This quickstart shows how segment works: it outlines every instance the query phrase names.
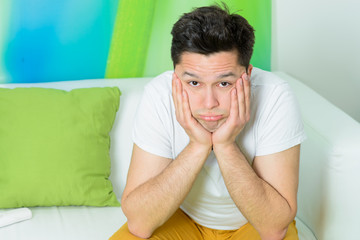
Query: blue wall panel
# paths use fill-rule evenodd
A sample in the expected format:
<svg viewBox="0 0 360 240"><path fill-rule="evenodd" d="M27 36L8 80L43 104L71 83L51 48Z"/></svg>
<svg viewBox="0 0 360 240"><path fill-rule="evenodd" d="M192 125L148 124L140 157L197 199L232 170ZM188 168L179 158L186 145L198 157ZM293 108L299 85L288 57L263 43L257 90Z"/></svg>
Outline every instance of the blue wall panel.
<svg viewBox="0 0 360 240"><path fill-rule="evenodd" d="M97 0L64 0L60 1L42 0L12 0L10 4L10 14L7 23L7 31L1 36L3 44L1 55L2 59L1 63L7 74L5 82L39 82L94 78L103 78L105 73L108 54L117 7L118 0L109 1Z"/></svg>

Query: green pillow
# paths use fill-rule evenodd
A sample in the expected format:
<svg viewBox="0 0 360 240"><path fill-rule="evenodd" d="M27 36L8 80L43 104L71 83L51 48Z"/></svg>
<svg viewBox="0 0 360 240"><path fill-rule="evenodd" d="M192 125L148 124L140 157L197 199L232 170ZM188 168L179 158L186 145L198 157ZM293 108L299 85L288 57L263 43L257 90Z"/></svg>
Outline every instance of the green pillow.
<svg viewBox="0 0 360 240"><path fill-rule="evenodd" d="M93 88L75 89L69 92L55 89L39 88L18 88L12 89L0 88L0 208L12 208L19 207L80 205L95 206L116 206L120 205L113 191L112 184L109 179L111 162L109 153L110 143L109 133L112 127L119 106L120 90L115 87L106 87L104 88Z"/></svg>

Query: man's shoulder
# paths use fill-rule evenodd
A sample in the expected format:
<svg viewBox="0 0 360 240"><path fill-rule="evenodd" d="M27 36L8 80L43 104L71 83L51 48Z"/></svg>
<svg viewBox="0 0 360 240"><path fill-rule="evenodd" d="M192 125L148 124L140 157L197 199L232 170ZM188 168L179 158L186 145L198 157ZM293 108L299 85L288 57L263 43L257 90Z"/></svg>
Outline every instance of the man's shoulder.
<svg viewBox="0 0 360 240"><path fill-rule="evenodd" d="M172 90L172 77L173 71L167 71L155 77L145 86L145 90L148 92L152 92L158 96L166 95L171 94Z"/></svg>
<svg viewBox="0 0 360 240"><path fill-rule="evenodd" d="M263 70L259 68L254 67L252 71L251 78L251 84L255 86L273 86L280 85L286 83L286 81L282 79L273 73L268 71Z"/></svg>
<svg viewBox="0 0 360 240"><path fill-rule="evenodd" d="M257 110L263 112L263 111L267 112L273 110L275 105L281 105L286 104L287 106L290 102L288 97L292 98L294 95L288 82L271 72L262 70L258 68L254 68L251 77L251 81L253 102L257 107L254 106ZM263 114L257 113L258 117Z"/></svg>

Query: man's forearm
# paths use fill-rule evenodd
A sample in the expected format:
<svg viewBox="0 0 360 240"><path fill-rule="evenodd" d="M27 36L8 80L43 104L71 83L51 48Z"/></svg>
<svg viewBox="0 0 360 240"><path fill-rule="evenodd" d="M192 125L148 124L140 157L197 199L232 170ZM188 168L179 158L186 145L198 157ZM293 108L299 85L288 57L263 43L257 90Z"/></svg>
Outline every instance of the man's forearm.
<svg viewBox="0 0 360 240"><path fill-rule="evenodd" d="M286 199L269 184L259 177L257 175L247 161L245 157L237 146L234 144L230 146L214 146L214 151L217 158L227 188L233 200L241 212L258 231L262 237L262 239L279 239L278 237L286 233L287 227L295 216L296 210L291 208Z"/></svg>
<svg viewBox="0 0 360 240"><path fill-rule="evenodd" d="M170 218L179 207L187 195L191 188L205 161L211 150L210 148L201 147L190 143L161 173L133 190L122 202L123 210L128 219L129 230L134 234L144 238L149 237L160 226Z"/></svg>

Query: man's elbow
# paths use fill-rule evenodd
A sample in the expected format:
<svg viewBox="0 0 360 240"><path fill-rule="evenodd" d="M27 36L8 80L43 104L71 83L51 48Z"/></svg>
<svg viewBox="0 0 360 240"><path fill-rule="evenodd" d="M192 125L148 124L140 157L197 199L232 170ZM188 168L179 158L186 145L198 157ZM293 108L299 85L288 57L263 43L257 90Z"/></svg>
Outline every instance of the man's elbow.
<svg viewBox="0 0 360 240"><path fill-rule="evenodd" d="M146 229L143 225L138 224L134 224L134 223L128 221L128 228L130 233L135 236L143 239L147 239L151 237L153 233L153 230Z"/></svg>
<svg viewBox="0 0 360 240"><path fill-rule="evenodd" d="M281 240L285 238L289 227L291 223L295 217L297 212L297 207L295 204L295 207L291 209L290 207L289 212L290 210L289 215L288 222L285 227L283 224L282 226L278 225L277 227L272 226L271 228L269 225L267 229L262 229L262 231L260 231L260 235L262 240Z"/></svg>
<svg viewBox="0 0 360 240"><path fill-rule="evenodd" d="M287 229L283 230L277 231L273 231L265 233L260 234L262 240L283 240L285 238L287 231Z"/></svg>
<svg viewBox="0 0 360 240"><path fill-rule="evenodd" d="M127 218L127 226L130 233L135 236L143 239L147 239L151 237L153 233L154 230L153 230L141 221L138 215L138 214L133 215L135 213L128 208L132 206L128 206L127 201L124 200L126 199L122 199L122 208L123 212Z"/></svg>

